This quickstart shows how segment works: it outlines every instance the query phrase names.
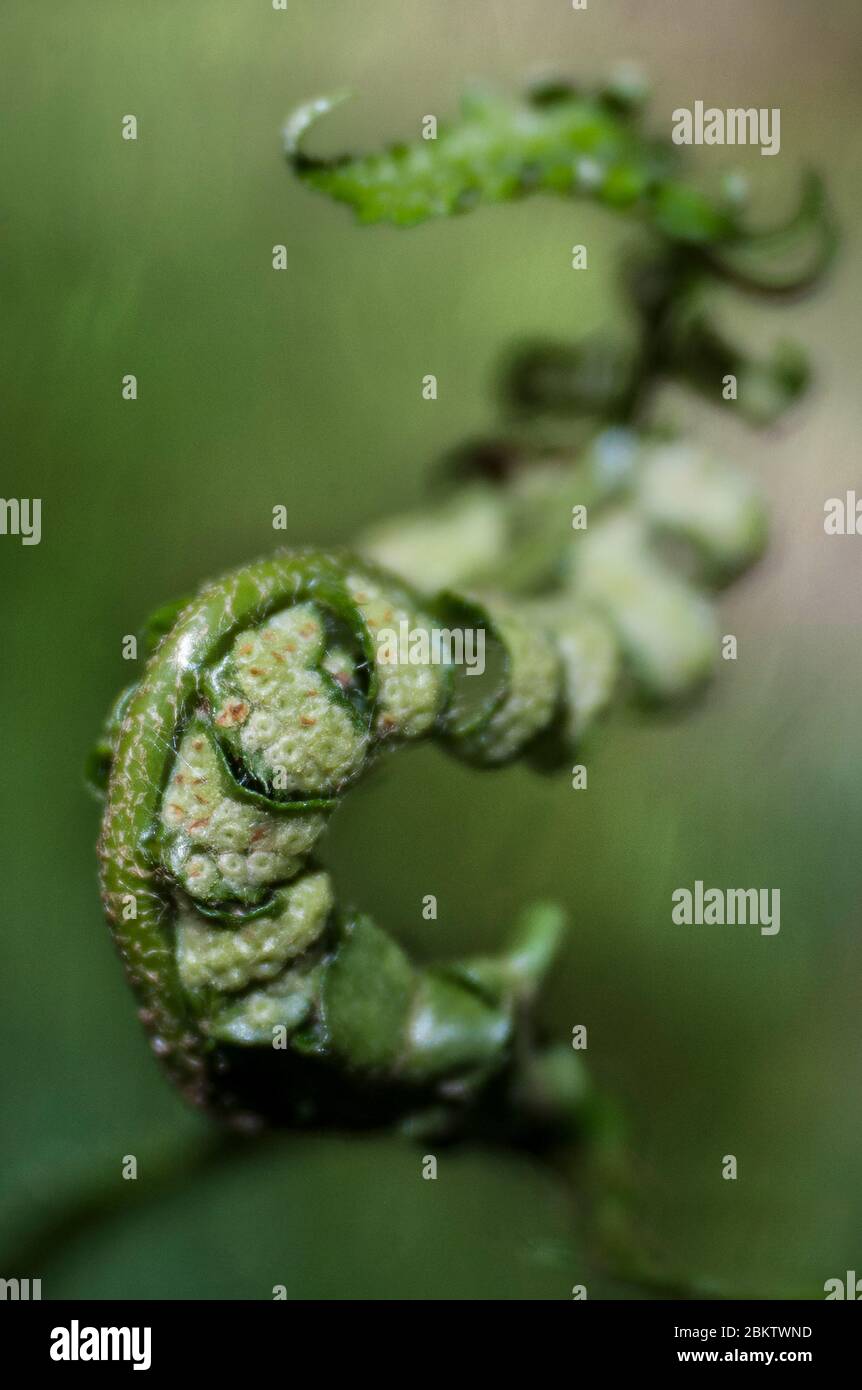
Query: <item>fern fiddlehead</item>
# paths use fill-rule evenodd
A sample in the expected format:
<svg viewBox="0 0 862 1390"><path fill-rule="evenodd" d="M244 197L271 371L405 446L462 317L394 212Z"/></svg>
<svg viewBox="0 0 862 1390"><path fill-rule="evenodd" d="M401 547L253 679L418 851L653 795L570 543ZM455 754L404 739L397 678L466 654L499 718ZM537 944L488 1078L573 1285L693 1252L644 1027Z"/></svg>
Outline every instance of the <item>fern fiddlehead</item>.
<svg viewBox="0 0 862 1390"><path fill-rule="evenodd" d="M711 617L703 599L650 552L650 526L679 521L697 536L702 555L737 565L751 556L758 503L737 477L691 468L689 510L681 517L661 517L660 467L685 475L685 461L670 453L610 468L607 446L561 492L558 476L508 499L509 524L532 517L540 554L547 559L550 539L537 519L556 517L564 495L586 497L602 522L574 542L568 586L551 599L504 595L485 585L428 594L367 558L355 558L311 552L285 553L228 575L179 608L174 624L159 639L140 684L125 695L108 735L107 801L101 844L103 897L154 1048L190 1101L226 1114L270 1113L294 1123L320 1122L350 1103L350 1092L373 1084L385 1115L423 1109L452 1118L511 1062L517 1028L560 940L558 910L539 904L525 915L506 954L418 971L390 938L365 916L337 913L333 884L313 856L336 803L382 750L428 736L476 765L495 766L523 756L565 758L611 693L622 659L660 696L680 695L703 677L714 647ZM381 637L404 627L412 636L480 631L493 669L473 684L452 662L393 660ZM419 544L411 565L440 590L438 570ZM716 488L724 494L724 531L717 537L707 524ZM270 1052L264 1090L241 1054ZM500 560L507 547L502 515L498 531ZM406 524L399 533L408 554L414 546Z"/></svg>
<svg viewBox="0 0 862 1390"><path fill-rule="evenodd" d="M479 1121L508 1133L572 1125L584 1105L585 1081L570 1048L541 1048L534 1033L531 1004L561 940L562 914L548 903L527 909L502 955L421 969L368 916L338 909L333 882L316 857L331 812L376 757L409 741L429 737L476 766L494 767L522 757L542 767L565 764L617 690L628 687L652 701L679 701L707 679L719 650L710 593L757 557L766 533L760 494L743 474L653 430L645 412L653 384L668 374L711 392L724 369L739 373L739 407L754 420L770 420L796 398L808 376L800 355L785 349L761 363L728 342L710 318L708 291L719 280L776 295L810 284L830 258L833 239L820 184L809 182L799 215L783 229L755 236L743 227L738 202L710 199L681 181L670 154L640 130L637 93L617 84L588 97L549 83L519 107L477 96L438 141L358 159L316 160L303 153L304 133L332 102L310 102L287 125L287 150L297 175L311 186L353 206L363 221L388 220L403 225L542 190L595 199L644 220L658 244L626 270L637 326L634 342L581 346L539 344L512 361L507 386L507 438L467 450L458 463L468 476L441 505L385 523L358 540L356 554L289 551L244 567L156 614L143 634L150 656L142 681L119 697L91 766L107 797L100 848L103 902L155 1050L189 1101L237 1124L260 1118L291 1124L406 1122L447 1134ZM405 627L410 634L481 632L492 655L487 672L473 683L454 661L387 657L380 635ZM795 271L778 272L775 259L788 245L798 253ZM667 543L686 552L686 573L671 564ZM589 528L574 525L576 511L589 512Z"/></svg>
<svg viewBox="0 0 862 1390"><path fill-rule="evenodd" d="M496 1067L511 1042L516 1008L528 997L552 954L560 931L556 912L538 909L524 922L510 953L496 961L465 962L444 971L416 971L401 950L367 918L337 916L331 880L310 858L336 802L382 746L434 733L472 758L493 763L514 757L556 714L560 660L551 640L508 611L487 620L503 655L503 678L470 715L458 714L455 672L448 666L387 665L379 659L374 632L403 622L427 632L433 619L412 590L360 560L297 552L260 562L211 585L187 605L156 649L141 683L127 698L113 747L101 846L103 899L155 1048L190 1101L219 1110L244 1110L239 1066L231 1080L226 1048L272 1047L275 1033L306 1063L306 1085L269 1096L264 1107L298 1122L319 1115L309 1084L333 1067L411 1096L454 1076L468 1089Z"/></svg>

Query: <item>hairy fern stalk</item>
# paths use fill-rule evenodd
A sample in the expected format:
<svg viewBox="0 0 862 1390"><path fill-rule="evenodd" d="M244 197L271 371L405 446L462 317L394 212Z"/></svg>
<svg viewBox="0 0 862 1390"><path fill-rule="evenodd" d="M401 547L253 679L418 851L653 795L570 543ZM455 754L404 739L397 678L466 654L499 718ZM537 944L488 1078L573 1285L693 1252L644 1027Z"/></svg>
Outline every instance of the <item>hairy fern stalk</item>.
<svg viewBox="0 0 862 1390"><path fill-rule="evenodd" d="M786 345L762 362L727 340L712 316L708 292L719 281L778 296L812 285L829 260L834 240L822 188L810 177L797 216L769 233L747 229L738 194L710 197L685 183L669 151L642 131L640 90L616 81L589 95L549 82L518 104L475 93L438 139L369 156L316 159L303 149L309 127L333 102L310 102L287 123L286 148L294 172L307 186L353 206L361 220L408 224L538 192L587 197L636 217L649 241L624 267L636 331L624 341L534 344L511 359L505 381L506 419L501 435L462 450L446 499L418 516L396 518L357 540L354 554L289 550L238 569L156 614L143 634L149 657L141 680L119 697L93 761L93 776L107 796L99 854L104 906L155 1051L189 1101L241 1126L260 1119L291 1125L402 1123L421 1133L457 1134L470 1127L531 1136L575 1127L590 1096L577 1056L567 1045L545 1046L535 1030L534 998L562 940L562 912L551 903L527 906L500 954L421 969L368 915L340 910L333 881L317 857L330 815L373 760L417 739L435 739L452 755L486 770L520 759L544 768L570 765L588 729L619 692L664 705L685 699L709 678L719 647L711 594L751 564L765 543L765 511L756 487L741 471L654 427L648 411L655 382L673 375L718 400L727 374L739 385L732 401L753 420L771 420L798 396L808 377L803 357ZM453 661L393 663L382 655L381 633L403 627L413 633L481 631L486 671L473 681Z"/></svg>

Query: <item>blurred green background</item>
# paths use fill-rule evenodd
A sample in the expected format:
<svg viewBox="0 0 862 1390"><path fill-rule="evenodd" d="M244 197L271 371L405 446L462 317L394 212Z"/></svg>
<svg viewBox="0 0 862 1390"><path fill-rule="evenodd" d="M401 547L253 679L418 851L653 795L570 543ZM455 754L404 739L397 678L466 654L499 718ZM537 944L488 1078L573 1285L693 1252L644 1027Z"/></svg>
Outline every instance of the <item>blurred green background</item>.
<svg viewBox="0 0 862 1390"><path fill-rule="evenodd" d="M329 150L416 135L423 114L447 115L467 79L484 76L511 88L548 66L589 82L621 57L640 61L652 79L655 129L668 132L673 108L694 103L781 107L782 152L700 150L701 168L743 167L758 184L757 210L789 208L806 164L824 169L846 235L842 260L827 290L790 310L734 305L735 326L755 344L790 334L809 347L820 379L815 393L782 429L755 436L716 410L669 402L693 431L759 474L770 498L774 536L767 560L723 600L722 630L738 635L740 656L684 719L616 718L589 746L589 792L518 770L477 777L431 750L404 754L350 798L333 825L327 853L341 890L427 958L496 943L520 906L538 893L565 901L574 927L544 1011L554 1033L587 1023L591 1071L628 1114L640 1221L666 1259L736 1290L813 1291L862 1262L860 981L862 977L860 539L823 535L823 500L859 484L860 200L862 14L855 0L648 0L594 0L580 13L563 0L290 0L285 14L265 0L4 1L1 48L2 495L43 498L42 544L0 538L4 707L0 1275L43 1278L43 1297L268 1297L277 1283L292 1297L567 1298L578 1281L596 1295L634 1292L604 1281L571 1229L570 1205L557 1182L526 1160L472 1150L444 1155L436 1183L420 1180L420 1154L399 1139L276 1138L209 1161L198 1157L207 1127L175 1098L150 1057L100 913L93 848L100 810L82 788L81 766L114 691L130 678L120 642L160 602L272 547L271 507L287 505L290 543L347 541L366 523L422 501L441 452L494 423L493 365L518 334L581 334L615 313L614 267L621 229L604 215L548 198L413 230L357 229L349 214L295 185L280 159L279 126L298 100L346 86L356 95L314 138ZM781 888L782 933L672 927L670 891L691 881ZM591 274L572 276L569 246L589 244ZM424 373L439 375L439 401L420 400ZM422 922L421 897L438 894L439 921ZM288 272L271 270L271 246L288 245ZM138 402L121 401L121 377L138 375ZM139 118L138 143L119 138L125 113ZM724 1154L738 1156L739 1181L721 1180ZM120 1178L126 1154L139 1159L137 1183ZM37 1267L8 1267L25 1250Z"/></svg>

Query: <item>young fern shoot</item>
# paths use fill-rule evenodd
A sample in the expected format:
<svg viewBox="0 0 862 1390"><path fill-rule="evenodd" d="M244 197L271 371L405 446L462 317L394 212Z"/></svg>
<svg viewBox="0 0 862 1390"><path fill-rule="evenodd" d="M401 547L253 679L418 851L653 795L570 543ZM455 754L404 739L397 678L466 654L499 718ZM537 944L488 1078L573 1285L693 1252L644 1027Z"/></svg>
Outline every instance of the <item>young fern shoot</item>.
<svg viewBox="0 0 862 1390"><path fill-rule="evenodd" d="M424 1134L486 1133L523 1138L574 1131L589 1100L582 1068L568 1043L545 1047L535 1029L536 995L561 943L564 916L553 903L528 905L501 953L422 968L369 916L338 907L335 885L317 857L331 813L377 757L419 739L433 739L478 770L524 760L541 768L569 766L591 725L616 695L631 691L652 704L685 700L709 678L720 649L711 593L750 566L765 542L765 513L759 492L741 471L655 429L648 415L654 385L672 375L718 399L725 374L737 381L736 403L753 421L773 420L803 390L808 372L799 350L783 348L761 362L729 342L713 320L708 291L721 281L777 297L811 286L830 259L835 240L822 189L812 176L794 220L769 234L749 231L737 200L705 196L682 179L673 153L641 129L642 93L618 82L587 96L550 82L518 104L475 93L437 139L358 158L316 159L305 154L305 135L333 102L310 102L289 121L285 140L293 170L307 186L351 205L361 220L410 224L540 192L587 198L636 218L650 242L625 269L636 329L633 341L534 345L513 357L506 379L507 414L498 437L461 451L447 497L421 515L396 518L357 539L355 554L290 549L242 567L156 614L144 632L149 658L141 680L116 703L90 769L106 800L99 850L104 907L154 1050L187 1100L230 1123L349 1127L399 1123ZM474 680L452 658L393 661L382 636L403 628L413 635L480 633L489 659Z"/></svg>

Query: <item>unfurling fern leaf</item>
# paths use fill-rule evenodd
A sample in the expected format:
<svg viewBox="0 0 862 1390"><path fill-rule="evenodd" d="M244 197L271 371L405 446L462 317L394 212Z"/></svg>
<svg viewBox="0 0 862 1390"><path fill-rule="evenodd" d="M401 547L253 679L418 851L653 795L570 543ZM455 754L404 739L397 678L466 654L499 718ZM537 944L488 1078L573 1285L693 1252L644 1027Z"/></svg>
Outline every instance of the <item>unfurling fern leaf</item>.
<svg viewBox="0 0 862 1390"><path fill-rule="evenodd" d="M709 677L719 650L710 592L750 565L764 544L764 515L757 489L738 471L654 430L644 415L651 386L670 374L715 394L723 371L738 374L740 409L768 420L794 400L807 381L804 361L786 349L759 363L729 343L713 322L705 292L720 279L775 293L808 285L828 260L834 239L820 184L809 182L799 216L784 228L754 236L743 225L738 201L710 198L681 180L674 153L642 132L637 92L617 83L587 97L558 82L515 104L475 93L437 139L358 158L316 159L305 154L303 137L332 101L312 101L288 122L285 146L304 183L352 205L361 219L406 225L538 191L586 197L635 215L652 230L652 249L626 269L637 334L628 344L542 346L520 354L509 370L507 434L459 460L472 476L421 516L395 518L358 539L356 555L294 550L243 567L156 614L144 634L149 661L141 681L117 700L89 770L107 794L100 849L104 905L155 1050L189 1101L237 1124L255 1118L293 1125L404 1123L446 1134L474 1127L508 1134L568 1130L582 1114L587 1084L571 1047L543 1047L535 1032L533 1000L562 938L562 913L550 903L527 907L502 954L419 969L392 938L366 916L338 908L333 882L317 858L330 814L377 756L417 739L432 739L478 768L523 759L542 769L571 761L587 730L619 691L664 704L685 698ZM467 628L481 634L489 658L484 674L468 678L451 644ZM427 638L424 655L393 660L384 636L405 631ZM440 660L428 656L434 633L449 641ZM798 253L794 271L776 268L786 251Z"/></svg>
<svg viewBox="0 0 862 1390"><path fill-rule="evenodd" d="M339 911L332 881L315 856L331 812L375 757L408 741L431 737L476 766L495 767L519 758L566 761L625 669L655 699L679 698L705 678L716 654L715 629L705 597L665 565L658 544L663 531L688 536L713 572L736 570L757 551L761 510L743 479L676 448L639 454L607 439L588 464L570 476L533 474L502 503L495 493L462 497L463 512L367 540L365 559L303 551L278 555L225 576L180 608L106 732L107 800L100 850L104 904L155 1050L190 1101L234 1120L256 1115L292 1124L405 1120L451 1130L518 1095L517 1125L572 1124L584 1086L576 1058L535 1047L529 1006L561 940L562 914L550 904L528 907L503 955L420 970L369 917ZM526 594L492 581L492 573L520 550L521 579L551 563L557 586ZM453 657L466 629L481 637L485 671L471 679ZM583 535L558 531L572 504L589 500L593 524ZM412 646L393 651L395 636L407 632ZM375 550L389 561L383 570L367 558Z"/></svg>

